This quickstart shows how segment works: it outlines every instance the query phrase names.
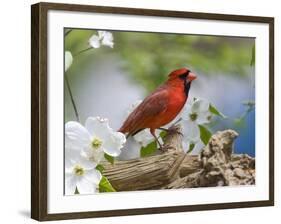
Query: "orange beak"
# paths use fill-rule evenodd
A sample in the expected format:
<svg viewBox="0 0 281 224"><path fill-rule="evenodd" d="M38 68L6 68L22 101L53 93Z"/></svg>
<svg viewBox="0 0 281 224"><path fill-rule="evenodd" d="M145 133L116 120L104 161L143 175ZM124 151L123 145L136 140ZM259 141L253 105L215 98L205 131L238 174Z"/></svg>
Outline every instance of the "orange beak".
<svg viewBox="0 0 281 224"><path fill-rule="evenodd" d="M192 81L196 79L197 77L195 74L190 72L188 75L188 78L186 78L190 81Z"/></svg>

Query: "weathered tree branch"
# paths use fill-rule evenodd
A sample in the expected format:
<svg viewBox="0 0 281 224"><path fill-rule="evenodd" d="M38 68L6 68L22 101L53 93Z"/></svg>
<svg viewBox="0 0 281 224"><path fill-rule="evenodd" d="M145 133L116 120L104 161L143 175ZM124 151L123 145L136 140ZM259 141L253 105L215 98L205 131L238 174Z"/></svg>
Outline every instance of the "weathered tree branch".
<svg viewBox="0 0 281 224"><path fill-rule="evenodd" d="M193 187L198 187L221 186L255 184L255 159L247 155L237 155L233 154L233 143L238 134L232 130L219 131L212 136L209 142L202 150L199 156L195 155L189 155L185 153L182 148L182 135L179 125L169 129L169 131L164 142L165 152L160 154L142 158L124 161L117 161L112 165L108 163L102 164L105 168L103 174L108 178L110 182L117 191L143 190L148 189L171 189Z"/></svg>

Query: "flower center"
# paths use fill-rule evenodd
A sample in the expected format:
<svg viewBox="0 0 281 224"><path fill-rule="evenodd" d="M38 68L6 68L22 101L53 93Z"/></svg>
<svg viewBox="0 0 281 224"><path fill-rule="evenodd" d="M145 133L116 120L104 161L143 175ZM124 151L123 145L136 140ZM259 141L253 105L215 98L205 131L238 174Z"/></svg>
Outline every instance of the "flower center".
<svg viewBox="0 0 281 224"><path fill-rule="evenodd" d="M193 113L189 115L191 120L194 121L196 120L198 116L197 113Z"/></svg>
<svg viewBox="0 0 281 224"><path fill-rule="evenodd" d="M74 174L77 176L81 176L84 175L85 171L84 168L79 165L76 165L73 170L74 170Z"/></svg>
<svg viewBox="0 0 281 224"><path fill-rule="evenodd" d="M208 115L210 116L207 116L207 120L210 121L211 121L212 117L212 115Z"/></svg>
<svg viewBox="0 0 281 224"><path fill-rule="evenodd" d="M101 142L103 141L96 137L92 140L91 145L93 149L99 149L101 146L103 142Z"/></svg>

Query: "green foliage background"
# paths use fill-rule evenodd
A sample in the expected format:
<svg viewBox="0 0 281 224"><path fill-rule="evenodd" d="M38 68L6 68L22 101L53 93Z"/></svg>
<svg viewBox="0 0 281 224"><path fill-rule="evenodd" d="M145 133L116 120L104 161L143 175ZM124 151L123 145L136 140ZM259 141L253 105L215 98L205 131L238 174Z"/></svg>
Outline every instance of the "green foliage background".
<svg viewBox="0 0 281 224"><path fill-rule="evenodd" d="M76 29L67 34L65 41L65 50L71 51L75 58L74 63L80 63L80 68L83 67L83 62L88 63L86 55L91 54L101 58L103 54L113 54L118 56L124 61L123 66L128 72L132 80L137 82L146 88L149 93L152 90L157 86L165 81L168 73L176 68L184 67L188 66L191 70L208 75L217 74L238 75L242 77L246 76L248 69L254 62L254 38L249 38L214 36L167 34L132 32L119 32L112 31L114 38L114 48L103 47L98 49L92 49L80 55L75 57L78 52L89 47L88 42L90 36L98 32L93 30L80 30Z"/></svg>

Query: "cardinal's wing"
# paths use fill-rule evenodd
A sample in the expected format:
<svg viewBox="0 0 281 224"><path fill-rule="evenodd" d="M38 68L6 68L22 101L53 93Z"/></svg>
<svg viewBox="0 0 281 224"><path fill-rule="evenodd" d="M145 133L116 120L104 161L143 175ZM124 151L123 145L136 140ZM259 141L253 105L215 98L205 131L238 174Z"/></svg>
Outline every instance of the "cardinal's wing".
<svg viewBox="0 0 281 224"><path fill-rule="evenodd" d="M145 128L148 122L153 121L153 118L166 111L168 102L168 91L165 89L159 88L159 89L144 99L142 103L130 114L119 131L123 132L124 133L128 133L128 135L132 135L141 130Z"/></svg>

